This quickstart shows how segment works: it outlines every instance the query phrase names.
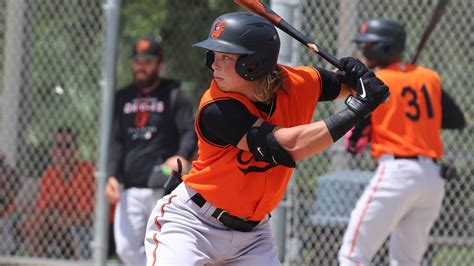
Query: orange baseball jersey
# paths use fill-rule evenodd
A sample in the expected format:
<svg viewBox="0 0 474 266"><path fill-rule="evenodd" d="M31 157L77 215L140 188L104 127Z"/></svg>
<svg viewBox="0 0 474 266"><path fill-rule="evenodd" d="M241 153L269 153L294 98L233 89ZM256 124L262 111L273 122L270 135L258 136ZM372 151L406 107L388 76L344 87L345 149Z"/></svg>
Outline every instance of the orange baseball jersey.
<svg viewBox="0 0 474 266"><path fill-rule="evenodd" d="M441 97L441 82L437 72L421 67L398 62L376 72L377 76L390 88L391 96L387 102L379 106L371 115L372 129L371 133L372 145L372 155L377 158L386 153L402 156L411 156L422 155L434 158L439 158L444 154L440 135L442 114Z"/></svg>
<svg viewBox="0 0 474 266"><path fill-rule="evenodd" d="M198 159L194 161L189 174L183 177L184 182L190 187L201 194L205 199L215 206L220 208L235 216L257 221L262 219L277 206L284 194L293 169L264 162L255 161L252 153L237 148L231 145L223 146L218 146L207 141L201 133L199 127L200 113L207 105L219 100L228 99L235 99L245 105L251 114L265 119L268 115L262 112L246 97L237 93L224 92L218 88L216 82L212 80L210 88L206 91L201 100L195 125L198 138ZM284 84L288 91L288 95L280 91L276 99L276 109L267 121L272 124L284 127L290 127L311 122L314 110L321 93L321 78L318 71L309 67L294 67L280 66L286 74Z"/></svg>

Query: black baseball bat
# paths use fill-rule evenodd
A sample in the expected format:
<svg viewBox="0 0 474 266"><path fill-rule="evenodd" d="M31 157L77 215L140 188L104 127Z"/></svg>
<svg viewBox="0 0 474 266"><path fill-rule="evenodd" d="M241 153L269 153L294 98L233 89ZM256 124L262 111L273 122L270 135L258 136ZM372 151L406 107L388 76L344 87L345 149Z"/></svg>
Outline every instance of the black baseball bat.
<svg viewBox="0 0 474 266"><path fill-rule="evenodd" d="M441 17L445 10L445 8L448 2L448 0L439 0L436 5L431 16L429 21L415 50L415 52L413 56L412 55L411 63L414 64L417 62L419 56L421 51L424 47L427 41Z"/></svg>
<svg viewBox="0 0 474 266"><path fill-rule="evenodd" d="M335 57L331 54L326 51L322 48L316 43L295 28L287 22L270 8L261 1L259 0L234 0L234 2L250 11L263 17L269 20L272 24L303 44L308 48L336 67L340 70L343 70L340 61Z"/></svg>

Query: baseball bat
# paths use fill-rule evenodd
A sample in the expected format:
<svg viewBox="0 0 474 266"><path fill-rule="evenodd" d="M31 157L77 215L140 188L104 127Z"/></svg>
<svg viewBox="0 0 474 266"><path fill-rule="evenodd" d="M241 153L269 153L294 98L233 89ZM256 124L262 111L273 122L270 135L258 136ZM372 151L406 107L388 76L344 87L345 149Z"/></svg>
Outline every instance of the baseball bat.
<svg viewBox="0 0 474 266"><path fill-rule="evenodd" d="M445 10L445 8L448 2L448 0L439 0L436 5L430 18L428 23L416 48L411 60L411 64L415 64L418 59L419 56L421 51L424 47L427 41L435 27L440 20L441 17Z"/></svg>
<svg viewBox="0 0 474 266"><path fill-rule="evenodd" d="M265 18L271 22L275 26L303 44L308 48L336 67L340 70L343 70L340 61L335 57L326 51L317 44L295 28L287 22L280 16L277 14L260 0L234 0L235 3L248 10Z"/></svg>

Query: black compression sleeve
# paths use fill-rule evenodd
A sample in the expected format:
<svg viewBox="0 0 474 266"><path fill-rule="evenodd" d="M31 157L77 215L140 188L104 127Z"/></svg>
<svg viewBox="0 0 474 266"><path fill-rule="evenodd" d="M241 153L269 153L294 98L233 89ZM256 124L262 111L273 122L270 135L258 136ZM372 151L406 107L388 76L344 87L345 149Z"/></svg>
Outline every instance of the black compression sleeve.
<svg viewBox="0 0 474 266"><path fill-rule="evenodd" d="M351 129L354 125L361 121L369 116L372 110L369 105L362 100L356 97L349 96L345 101L347 108L325 119L324 120L332 137L334 142L335 142Z"/></svg>
<svg viewBox="0 0 474 266"><path fill-rule="evenodd" d="M337 98L341 90L341 85L340 81L336 78L336 74L334 72L320 68L316 67L316 68L320 74L322 81L322 89L320 97L318 101L320 102L325 101L331 101Z"/></svg>
<svg viewBox="0 0 474 266"><path fill-rule="evenodd" d="M233 99L227 99L214 102L206 106L201 112L199 119L199 128L202 135L209 141L215 144L223 146L230 144L236 146L242 138L248 131L258 118L252 115L244 105L238 101Z"/></svg>
<svg viewBox="0 0 474 266"><path fill-rule="evenodd" d="M334 142L335 142L343 136L357 123L364 118L357 114L349 108L347 108L325 119L324 120Z"/></svg>

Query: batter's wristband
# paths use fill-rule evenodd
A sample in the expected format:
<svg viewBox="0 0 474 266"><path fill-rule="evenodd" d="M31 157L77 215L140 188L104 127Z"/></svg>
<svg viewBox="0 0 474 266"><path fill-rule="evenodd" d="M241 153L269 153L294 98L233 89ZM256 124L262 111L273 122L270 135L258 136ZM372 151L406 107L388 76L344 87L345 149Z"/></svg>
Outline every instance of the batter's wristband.
<svg viewBox="0 0 474 266"><path fill-rule="evenodd" d="M348 107L351 110L362 118L365 118L370 115L370 114L373 110L370 105L366 102L356 97L350 96L345 100L345 103Z"/></svg>
<svg viewBox="0 0 474 266"><path fill-rule="evenodd" d="M349 108L347 108L323 120L325 123L334 142L338 140L343 136L357 123L363 119L362 117Z"/></svg>

